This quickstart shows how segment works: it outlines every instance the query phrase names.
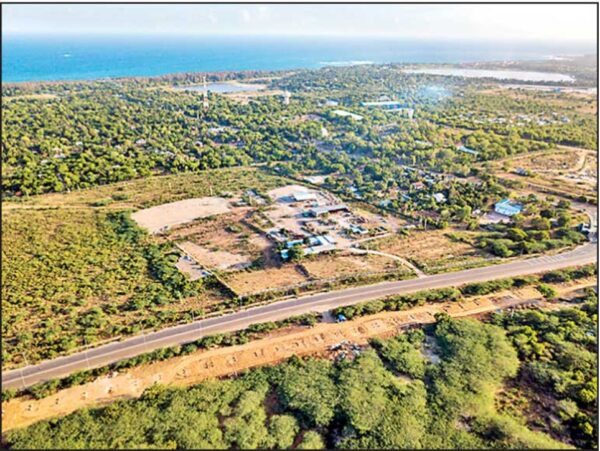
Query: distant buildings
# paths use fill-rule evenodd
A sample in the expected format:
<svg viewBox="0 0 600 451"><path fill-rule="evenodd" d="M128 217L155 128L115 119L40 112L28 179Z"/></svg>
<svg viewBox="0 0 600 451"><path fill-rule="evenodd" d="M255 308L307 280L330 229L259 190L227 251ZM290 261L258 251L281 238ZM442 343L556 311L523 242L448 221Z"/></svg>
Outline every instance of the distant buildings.
<svg viewBox="0 0 600 451"><path fill-rule="evenodd" d="M341 117L350 117L355 120L360 121L363 119L363 116L349 112L344 110L338 110L340 109L332 111L333 115L334 114Z"/></svg>
<svg viewBox="0 0 600 451"><path fill-rule="evenodd" d="M435 193L434 195L433 193L433 197L437 203L442 203L446 202L446 198L444 194L442 193Z"/></svg>
<svg viewBox="0 0 600 451"><path fill-rule="evenodd" d="M324 175L317 175L315 176L310 176L304 177L304 180L310 183L319 185L324 183L326 176Z"/></svg>
<svg viewBox="0 0 600 451"><path fill-rule="evenodd" d="M349 229L351 232L352 233L360 235L365 235L369 233L369 231L363 227L358 225L350 224L349 227Z"/></svg>
<svg viewBox="0 0 600 451"><path fill-rule="evenodd" d="M293 193L292 197L294 201L300 202L312 200L316 202L317 198L316 194L312 192L307 192L299 191L294 193Z"/></svg>
<svg viewBox="0 0 600 451"><path fill-rule="evenodd" d="M290 101L291 95L289 91L285 91L283 95L283 101L284 105L289 105L290 103Z"/></svg>
<svg viewBox="0 0 600 451"><path fill-rule="evenodd" d="M399 112L404 114L410 119L412 119L414 114L414 108L407 108L403 103L395 101L384 100L382 101L366 102L362 102L361 105L368 108L377 108L389 111Z"/></svg>
<svg viewBox="0 0 600 451"><path fill-rule="evenodd" d="M336 250L335 241L330 235L319 235L317 236L309 236L306 240L302 239L287 241L285 245L287 248L280 250L280 255L283 260L289 259L289 251L296 246L301 246L303 250L304 255L319 254L317 253Z"/></svg>
<svg viewBox="0 0 600 451"><path fill-rule="evenodd" d="M463 145L457 147L457 150L461 151L461 152L477 156L480 153Z"/></svg>
<svg viewBox="0 0 600 451"><path fill-rule="evenodd" d="M315 217L319 217L326 214L342 211L349 211L348 207L344 204L337 204L335 205L325 206L321 206L312 208L308 210L309 215Z"/></svg>
<svg viewBox="0 0 600 451"><path fill-rule="evenodd" d="M523 206L520 204L512 202L510 199L505 199L496 203L494 207L495 212L502 215L506 216L511 217L522 212Z"/></svg>

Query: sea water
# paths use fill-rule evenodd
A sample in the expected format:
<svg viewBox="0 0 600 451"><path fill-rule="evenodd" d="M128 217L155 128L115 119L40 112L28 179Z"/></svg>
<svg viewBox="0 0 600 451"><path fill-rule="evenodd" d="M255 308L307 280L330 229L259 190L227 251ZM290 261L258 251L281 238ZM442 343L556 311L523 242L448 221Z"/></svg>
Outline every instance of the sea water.
<svg viewBox="0 0 600 451"><path fill-rule="evenodd" d="M412 40L385 38L282 37L232 36L225 37L134 35L125 36L71 35L67 36L17 35L2 35L2 82L53 80L97 79L134 76L152 76L185 72L255 70L273 70L378 63L457 63L462 62L539 59L557 55L591 52L595 49L574 48L566 44Z"/></svg>

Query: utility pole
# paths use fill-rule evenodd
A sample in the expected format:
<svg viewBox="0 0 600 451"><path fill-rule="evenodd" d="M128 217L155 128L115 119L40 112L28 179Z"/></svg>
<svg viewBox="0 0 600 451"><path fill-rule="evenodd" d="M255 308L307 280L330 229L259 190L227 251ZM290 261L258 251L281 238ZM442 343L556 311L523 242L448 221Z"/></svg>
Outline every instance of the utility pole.
<svg viewBox="0 0 600 451"><path fill-rule="evenodd" d="M206 112L208 110L209 106L208 93L206 80L206 76L203 76L203 85L204 89L203 94L203 108Z"/></svg>

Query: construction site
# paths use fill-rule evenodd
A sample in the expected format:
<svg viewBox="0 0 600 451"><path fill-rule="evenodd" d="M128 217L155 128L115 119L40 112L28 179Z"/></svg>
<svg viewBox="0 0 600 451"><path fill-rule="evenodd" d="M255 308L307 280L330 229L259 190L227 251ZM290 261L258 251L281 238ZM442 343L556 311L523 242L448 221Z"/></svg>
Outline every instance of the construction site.
<svg viewBox="0 0 600 451"><path fill-rule="evenodd" d="M394 235L406 225L405 221L389 216L383 216L352 207L342 202L333 194L324 190L317 190L301 185L288 185L272 189L264 193L257 189L249 189L237 194L224 193L222 197L203 197L168 203L137 211L131 216L139 225L155 236L157 241L171 243L183 253L176 266L194 280L216 273L237 295L242 295L310 283L316 280L347 276L359 273L376 274L404 270L408 273L417 269L401 257L363 246L370 241Z"/></svg>

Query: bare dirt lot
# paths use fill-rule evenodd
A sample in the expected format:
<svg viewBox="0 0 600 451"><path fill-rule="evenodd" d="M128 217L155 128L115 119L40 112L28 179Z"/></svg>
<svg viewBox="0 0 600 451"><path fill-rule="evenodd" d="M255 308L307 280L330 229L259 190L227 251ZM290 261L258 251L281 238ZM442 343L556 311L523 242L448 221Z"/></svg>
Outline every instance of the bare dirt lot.
<svg viewBox="0 0 600 451"><path fill-rule="evenodd" d="M257 91L250 91L229 93L223 94L227 97L243 104L247 104L251 100L255 98L265 97L270 96L283 96L284 92L280 90L276 89L272 90L265 89Z"/></svg>
<svg viewBox="0 0 600 451"><path fill-rule="evenodd" d="M229 202L227 199L219 197L203 197L178 201L160 205L138 211L132 214L132 218L142 227L147 229L151 233L156 233L167 228L193 221L195 219L225 213L230 211Z"/></svg>
<svg viewBox="0 0 600 451"><path fill-rule="evenodd" d="M486 314L517 300L540 299L539 293L530 288L518 291L509 291L461 302L431 304L405 311L382 313L364 317L343 323L321 323L311 328L296 327L277 331L264 338L239 346L198 351L186 356L140 366L121 373L101 377L93 382L63 390L58 393L39 400L22 397L16 398L2 404L2 417L4 431L29 425L44 419L66 415L81 408L104 405L119 400L139 397L145 389L157 383L181 386L193 385L207 379L235 374L254 367L276 364L294 355L302 356L307 355L329 353L332 346L344 341L365 345L371 337L385 337L397 334L406 323L433 323L435 313L444 312L455 317ZM576 283L571 283L556 287L561 295L596 283L595 279ZM561 306L551 304L555 309Z"/></svg>
<svg viewBox="0 0 600 451"><path fill-rule="evenodd" d="M509 160L512 168L522 168L531 171L531 176L524 177L516 174L512 171L498 170L495 175L500 177L519 181L532 186L550 190L572 196L595 196L597 189L597 155L594 151L564 146L559 146L559 150L555 152L548 152L532 156L519 156Z"/></svg>
<svg viewBox="0 0 600 451"><path fill-rule="evenodd" d="M240 295L245 295L269 289L283 288L288 286L306 282L308 279L299 266L291 263L279 267L275 267L254 271L241 271L229 274L224 278L229 286Z"/></svg>
<svg viewBox="0 0 600 451"><path fill-rule="evenodd" d="M392 271L402 269L403 265L397 261L383 256L375 255L364 255L342 254L340 255L324 255L319 258L303 261L302 265L311 276L320 279L348 276L355 274L378 273Z"/></svg>
<svg viewBox="0 0 600 451"><path fill-rule="evenodd" d="M362 246L398 256L408 260L427 273L432 273L462 268L466 266L484 263L489 258L479 250L466 243L454 241L445 235L453 231L437 230L412 230L408 236L395 235L368 242Z"/></svg>
<svg viewBox="0 0 600 451"><path fill-rule="evenodd" d="M191 257L201 266L208 269L230 270L239 269L249 265L255 260L263 257L267 259L272 243L264 236L248 225L246 218L253 210L249 208L236 208L228 213L201 219L175 229L164 238L166 239L179 242L178 247Z"/></svg>

